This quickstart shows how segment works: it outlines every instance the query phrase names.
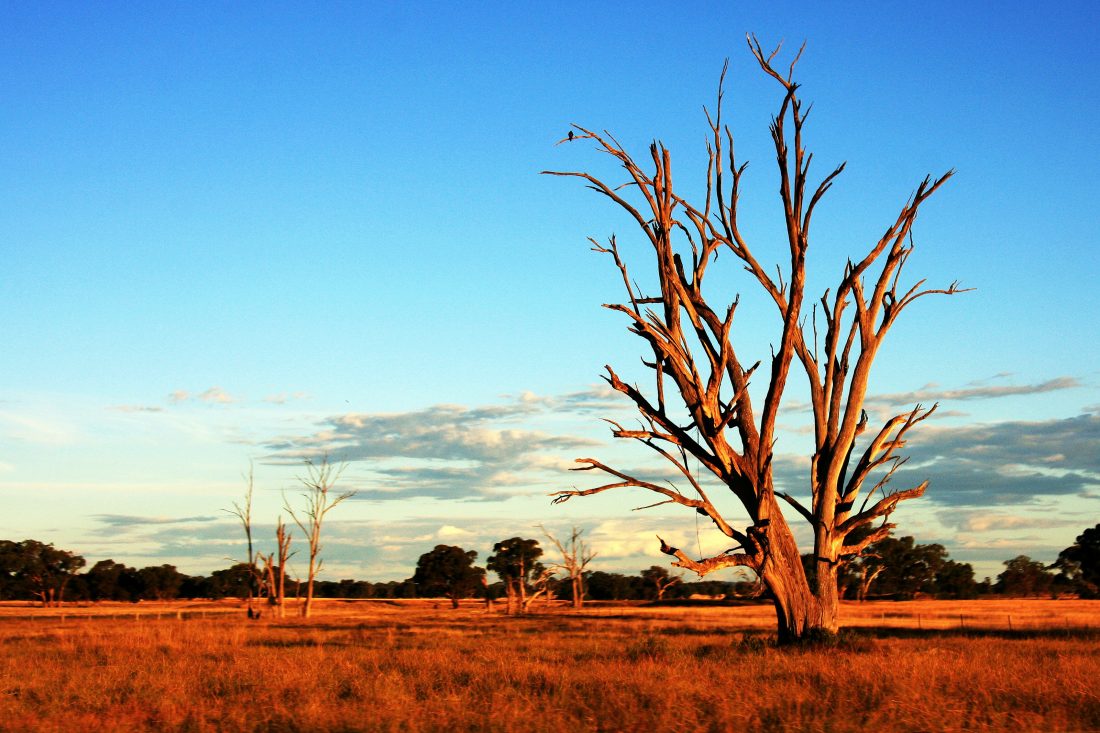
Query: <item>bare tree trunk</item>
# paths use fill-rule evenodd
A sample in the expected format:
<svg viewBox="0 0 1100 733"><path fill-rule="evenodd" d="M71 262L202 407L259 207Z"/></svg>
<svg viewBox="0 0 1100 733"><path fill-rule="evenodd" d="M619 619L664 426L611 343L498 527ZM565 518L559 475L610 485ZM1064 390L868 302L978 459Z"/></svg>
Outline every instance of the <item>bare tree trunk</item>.
<svg viewBox="0 0 1100 733"><path fill-rule="evenodd" d="M543 597L548 608L551 595L550 583L554 573L554 569L544 569L537 579L535 579L533 585L533 593L525 596L521 606L521 612L526 614L539 597ZM522 588L524 582L521 578L520 583Z"/></svg>
<svg viewBox="0 0 1100 733"><path fill-rule="evenodd" d="M810 628L825 628L835 631L838 621L834 612L832 618L827 618L823 608L811 590L804 571L798 546L790 529L777 505L773 505L772 514L764 532L760 535L765 548L760 577L770 592L776 612L778 639L780 643L786 643L802 638Z"/></svg>
<svg viewBox="0 0 1100 733"><path fill-rule="evenodd" d="M510 579L505 581L506 597L506 615L511 615L515 613L514 607L516 599L516 591L513 579Z"/></svg>
<svg viewBox="0 0 1100 733"><path fill-rule="evenodd" d="M312 613L312 607L314 595L314 574L311 569L306 586L306 595L304 604L302 607L301 614L303 618L310 618Z"/></svg>
<svg viewBox="0 0 1100 733"><path fill-rule="evenodd" d="M280 563L277 579L277 595L278 599L277 614L279 618L285 618L285 602L286 598L285 591L285 567Z"/></svg>
<svg viewBox="0 0 1100 733"><path fill-rule="evenodd" d="M281 599L278 592L275 574L275 556L273 552L267 555L260 553L259 556L263 563L261 591L261 595L266 594L268 601L268 605L277 610L281 603Z"/></svg>
<svg viewBox="0 0 1100 733"><path fill-rule="evenodd" d="M290 553L289 549L292 538L280 516L277 523L276 532L278 559L277 594L278 600L278 618L285 618L285 603L286 567L290 557L294 553Z"/></svg>
<svg viewBox="0 0 1100 733"><path fill-rule="evenodd" d="M821 628L835 634L839 629L839 620L840 616L839 599L838 576L840 565L835 562L819 560L817 564L815 597L821 609Z"/></svg>
<svg viewBox="0 0 1100 733"><path fill-rule="evenodd" d="M861 575L858 593L858 600L861 604L865 601L870 587L872 583L885 568L881 566L871 571L864 564L861 569Z"/></svg>
<svg viewBox="0 0 1100 733"><path fill-rule="evenodd" d="M656 599L658 602L663 601L666 593L669 588L682 582L682 578L678 576L674 576L663 579L658 578L654 579L654 583L657 593Z"/></svg>

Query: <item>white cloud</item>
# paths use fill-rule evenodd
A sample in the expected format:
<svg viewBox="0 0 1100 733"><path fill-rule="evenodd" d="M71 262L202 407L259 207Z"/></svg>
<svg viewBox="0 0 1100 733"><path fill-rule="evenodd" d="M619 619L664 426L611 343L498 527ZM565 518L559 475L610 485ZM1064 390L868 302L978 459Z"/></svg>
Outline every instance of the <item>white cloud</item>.
<svg viewBox="0 0 1100 733"><path fill-rule="evenodd" d="M436 533L436 539L443 540L452 540L472 537L476 536L474 532L452 525L443 525Z"/></svg>

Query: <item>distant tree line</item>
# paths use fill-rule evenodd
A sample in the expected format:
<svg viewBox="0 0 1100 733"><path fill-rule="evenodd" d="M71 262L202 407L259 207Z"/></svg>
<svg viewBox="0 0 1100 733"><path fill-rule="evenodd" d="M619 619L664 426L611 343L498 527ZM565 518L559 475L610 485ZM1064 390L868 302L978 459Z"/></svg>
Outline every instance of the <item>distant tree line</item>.
<svg viewBox="0 0 1100 733"><path fill-rule="evenodd" d="M1074 544L1060 553L1056 562L1048 566L1025 555L1020 555L1004 562L1005 569L994 581L988 577L980 582L976 580L972 565L951 560L944 546L937 544L917 544L912 536L898 538L889 536L870 544L859 557L844 565L838 573L838 584L842 597L857 600L872 598L905 600L920 597L967 599L994 594L1012 597L1029 597L1075 593L1082 598L1100 598L1100 524L1079 535ZM806 572L811 573L816 564L811 555L803 555Z"/></svg>
<svg viewBox="0 0 1100 733"><path fill-rule="evenodd" d="M538 540L515 537L496 543L484 569L475 565L478 552L441 544L420 557L413 576L403 581L371 582L363 580L314 581L313 597L361 599L447 598L455 607L464 598L505 601L509 612L524 613L541 600L672 601L694 598L766 598L766 591L754 579L689 581L656 564L635 575L584 569L580 563L571 563L561 544L554 542L563 555L562 562L547 563ZM913 537L887 537L869 545L864 554L839 570L838 582L842 596L852 599L910 599L918 597L965 599L988 595L1018 597L1076 594L1083 598L1100 598L1100 524L1085 531L1048 566L1023 555L1004 562L1005 570L994 579L975 580L972 566L952 560L941 544L918 544ZM106 558L87 568L82 556L32 539L21 541L0 540L0 600L34 600L47 607L69 601L121 601L246 598L254 591L254 572L248 563L239 563L206 576L183 574L173 564L133 568ZM290 579L287 597L304 596L306 583ZM803 557L808 573L816 566L811 556ZM576 587L582 589L583 599L573 598ZM581 545L585 558L595 556ZM497 580L490 582L487 570L493 572ZM581 533L574 529L574 544Z"/></svg>

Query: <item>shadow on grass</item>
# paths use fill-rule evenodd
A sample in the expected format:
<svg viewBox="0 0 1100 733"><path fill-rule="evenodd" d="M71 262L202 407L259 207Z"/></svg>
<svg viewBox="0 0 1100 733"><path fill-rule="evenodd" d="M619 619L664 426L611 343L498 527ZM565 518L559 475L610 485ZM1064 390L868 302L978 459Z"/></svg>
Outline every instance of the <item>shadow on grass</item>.
<svg viewBox="0 0 1100 733"><path fill-rule="evenodd" d="M923 639L956 638L1027 639L1056 639L1061 638L1093 641L1100 640L1100 630L1093 628L1073 627L1013 629L956 628L948 629L919 629L888 627L843 628L842 634L858 637L877 639Z"/></svg>
<svg viewBox="0 0 1100 733"><path fill-rule="evenodd" d="M658 601L654 601L644 604L645 607L758 607L772 608L772 601L765 599L669 599Z"/></svg>

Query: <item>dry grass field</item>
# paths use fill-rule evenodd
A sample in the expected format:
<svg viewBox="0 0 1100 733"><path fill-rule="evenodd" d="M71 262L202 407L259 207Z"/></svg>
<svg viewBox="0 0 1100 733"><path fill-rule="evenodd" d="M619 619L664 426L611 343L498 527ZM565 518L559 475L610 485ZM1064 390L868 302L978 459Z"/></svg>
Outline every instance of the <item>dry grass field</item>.
<svg viewBox="0 0 1100 733"><path fill-rule="evenodd" d="M248 621L234 604L146 604L57 609L0 607L0 729L15 731L791 731L1100 731L1100 601L996 601L851 604L843 610L848 629L835 647L777 649L766 642L772 620L767 606L594 606L579 613L553 608L528 617L506 617L471 602L454 612L444 602L321 602L319 615L310 621Z"/></svg>

